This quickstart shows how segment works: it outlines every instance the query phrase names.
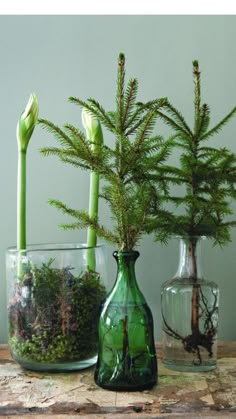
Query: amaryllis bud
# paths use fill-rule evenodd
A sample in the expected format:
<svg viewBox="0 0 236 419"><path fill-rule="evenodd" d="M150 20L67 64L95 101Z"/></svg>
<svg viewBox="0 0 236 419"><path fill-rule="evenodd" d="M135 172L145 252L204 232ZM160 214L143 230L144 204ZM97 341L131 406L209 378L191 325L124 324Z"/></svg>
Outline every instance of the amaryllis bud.
<svg viewBox="0 0 236 419"><path fill-rule="evenodd" d="M18 146L20 151L26 151L30 139L36 124L38 117L39 109L37 97L35 93L31 93L29 100L25 109L21 115L18 122L17 127L16 135L17 135Z"/></svg>
<svg viewBox="0 0 236 419"><path fill-rule="evenodd" d="M82 113L82 121L84 128L85 128L88 140L91 142L91 145L102 145L103 143L103 136L101 126L99 120L88 111L87 109L83 108Z"/></svg>

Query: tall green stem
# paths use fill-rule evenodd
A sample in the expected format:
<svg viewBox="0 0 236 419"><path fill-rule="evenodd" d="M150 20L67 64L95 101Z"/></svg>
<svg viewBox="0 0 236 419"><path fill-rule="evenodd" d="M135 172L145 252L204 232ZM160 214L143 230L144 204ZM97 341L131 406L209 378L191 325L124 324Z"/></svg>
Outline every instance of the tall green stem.
<svg viewBox="0 0 236 419"><path fill-rule="evenodd" d="M18 146L18 166L17 189L17 250L19 251L17 272L18 278L21 278L23 274L23 270L21 256L21 250L26 250L26 156L28 145L36 124L38 116L38 101L36 96L33 92L30 97L26 107L24 111L21 115L18 121L16 133Z"/></svg>
<svg viewBox="0 0 236 419"><path fill-rule="evenodd" d="M19 150L18 157L18 173L17 196L17 250L22 250L26 249L26 151Z"/></svg>
<svg viewBox="0 0 236 419"><path fill-rule="evenodd" d="M103 143L103 135L100 123L98 119L92 115L84 108L82 111L82 122L86 131L88 141L90 144L91 150L95 157L98 154ZM90 178L89 210L89 217L93 220L97 221L98 215L99 186L99 174L95 171L91 171ZM87 253L87 269L95 271L96 267L95 252L94 246L95 248L97 241L97 237L96 230L91 226L89 226L87 232L87 244L88 248Z"/></svg>
<svg viewBox="0 0 236 419"><path fill-rule="evenodd" d="M89 216L93 218L97 218L98 214L98 209L99 187L99 174L95 172L91 172L90 177L90 185L89 208ZM95 270L96 265L94 249L97 243L97 235L95 229L92 227L88 227L87 234L87 245L89 248L87 252L87 268L90 270Z"/></svg>

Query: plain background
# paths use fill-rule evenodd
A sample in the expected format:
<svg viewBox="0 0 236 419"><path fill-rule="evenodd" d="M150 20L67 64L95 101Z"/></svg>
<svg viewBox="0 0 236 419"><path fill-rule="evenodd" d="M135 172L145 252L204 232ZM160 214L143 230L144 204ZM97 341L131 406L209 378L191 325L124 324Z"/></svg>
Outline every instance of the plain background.
<svg viewBox="0 0 236 419"><path fill-rule="evenodd" d="M0 16L0 123L1 127L0 180L1 201L0 210L0 343L7 342L7 318L5 272L5 248L16 244L16 193L17 149L15 132L17 121L27 102L31 92L36 92L40 105L40 115L60 125L67 121L81 127L80 108L68 103L67 98L72 95L85 99L92 96L101 102L106 109L114 108L114 91L116 79L116 64L118 53L122 51L126 56L127 79L136 76L140 82L139 100L167 96L185 115L190 124L193 118L193 100L192 59L199 59L202 76L202 99L211 106L213 125L236 105L236 60L235 56L236 16ZM49 197L60 199L72 207L87 208L89 174L62 164L54 158L40 157L38 149L43 146L56 143L49 135L37 127L31 140L28 153L27 243L85 241L85 231L62 232L57 225L66 219L46 202ZM156 339L161 337L160 297L160 285L174 275L178 261L178 242L173 238L166 247L153 242L153 237L144 237L139 244L140 257L137 263L137 278L151 308L154 316ZM232 243L222 249L205 242L202 262L206 278L217 282L220 287L220 322L219 339L235 340L236 260L235 254L236 242L236 233L232 231ZM214 144L227 147L236 153L236 118L214 139ZM108 277L110 286L115 282L116 268L112 257L113 247L107 245ZM109 213L101 204L100 209L104 223L108 220ZM168 135L168 130L159 123L156 128L160 134ZM172 156L172 161L177 161L178 153ZM106 141L113 141L109 136Z"/></svg>

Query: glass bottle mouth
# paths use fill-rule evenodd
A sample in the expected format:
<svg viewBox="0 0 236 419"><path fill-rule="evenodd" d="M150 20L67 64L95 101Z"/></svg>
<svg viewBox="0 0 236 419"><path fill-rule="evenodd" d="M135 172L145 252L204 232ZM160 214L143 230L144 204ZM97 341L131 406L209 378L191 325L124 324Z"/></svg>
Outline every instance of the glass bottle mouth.
<svg viewBox="0 0 236 419"><path fill-rule="evenodd" d="M90 249L102 249L106 246L102 244L99 244L93 247L89 247L86 243L69 242L67 243L47 243L31 244L27 245L27 248L25 249L18 250L16 246L12 246L7 249L7 253L11 254L27 252L41 252L46 251L44 252L57 251L76 251Z"/></svg>
<svg viewBox="0 0 236 419"><path fill-rule="evenodd" d="M140 253L138 251L134 250L126 250L122 251L114 251L113 253L113 257L117 260L121 260L119 259L126 260L134 260L134 261L139 257Z"/></svg>

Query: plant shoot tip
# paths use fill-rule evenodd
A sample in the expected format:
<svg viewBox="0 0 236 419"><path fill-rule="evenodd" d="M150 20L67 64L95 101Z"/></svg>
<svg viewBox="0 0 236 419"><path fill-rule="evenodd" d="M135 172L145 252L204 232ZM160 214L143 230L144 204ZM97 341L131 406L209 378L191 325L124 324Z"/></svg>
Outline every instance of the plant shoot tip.
<svg viewBox="0 0 236 419"><path fill-rule="evenodd" d="M118 59L118 65L121 67L123 67L125 63L125 55L122 53L120 53Z"/></svg>

